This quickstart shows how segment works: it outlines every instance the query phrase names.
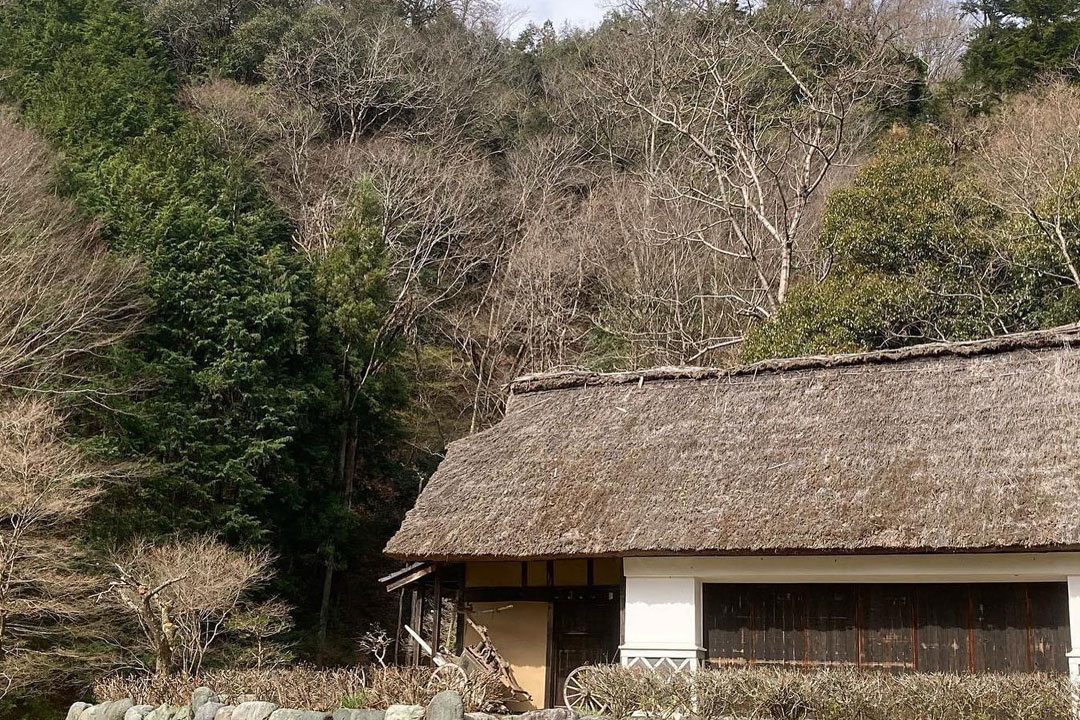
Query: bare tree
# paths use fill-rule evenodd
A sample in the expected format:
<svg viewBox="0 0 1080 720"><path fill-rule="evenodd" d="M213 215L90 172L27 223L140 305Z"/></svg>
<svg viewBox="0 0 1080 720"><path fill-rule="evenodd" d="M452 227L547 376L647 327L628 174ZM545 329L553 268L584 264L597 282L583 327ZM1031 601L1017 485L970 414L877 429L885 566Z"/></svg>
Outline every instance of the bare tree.
<svg viewBox="0 0 1080 720"><path fill-rule="evenodd" d="M494 224L487 231L500 242L490 245L483 268L485 282L466 295L466 301L445 309L438 329L456 351L450 371L461 380L461 389L472 400L464 411L469 432L488 425L501 414L505 400L503 386L512 376L531 369L579 364L584 337L589 330L588 265L579 236L573 232L574 219L584 196L596 182L599 163L590 160L572 137L553 136L537 139L510 153L498 203L492 207L506 219L502 225Z"/></svg>
<svg viewBox="0 0 1080 720"><path fill-rule="evenodd" d="M289 606L281 600L269 600L245 608L239 613L233 615L228 624L229 635L237 640L230 647L230 662L243 667L260 668L274 667L293 661L294 657L287 645L281 642L280 638L294 627Z"/></svg>
<svg viewBox="0 0 1080 720"><path fill-rule="evenodd" d="M74 567L80 558L74 540L81 522L107 480L128 474L133 468L95 462L66 439L63 403L85 389L88 359L134 331L142 312L136 287L137 266L109 258L92 227L52 193L52 165L44 143L0 113L0 677L0 693L70 676L103 659L77 642L100 633L99 619L89 599L90 580Z"/></svg>
<svg viewBox="0 0 1080 720"><path fill-rule="evenodd" d="M429 85L426 79L411 71L414 39L411 31L392 14L388 13L364 17L324 5L317 5L308 9L278 49L267 61L266 74L275 92L320 112L332 128L351 142L358 140L371 127L387 124L404 113L424 107Z"/></svg>
<svg viewBox="0 0 1080 720"><path fill-rule="evenodd" d="M895 50L879 38L864 16L830 2L807 9L780 3L749 15L720 8L704 15L650 2L625 6L629 19L626 39L604 52L599 72L582 78L599 98L626 111L627 119L641 127L642 181L648 192L647 204L693 204L701 210L677 215L698 218L694 224L678 229L678 237L699 243L737 267L745 278L731 289L730 300L740 313L766 318L785 300L813 227L812 211L835 165L851 159L867 129L863 120L873 118L873 109L893 101L907 80ZM671 239L671 227L650 229L657 241Z"/></svg>
<svg viewBox="0 0 1080 720"><path fill-rule="evenodd" d="M415 23L381 15L377 23L324 7L313 9L273 60L269 89L257 91L217 82L191 96L228 141L262 161L276 193L297 220L297 243L316 263L354 203L359 183L375 187L385 215L382 239L389 253L388 279L394 295L376 344L410 343L424 402L456 428L440 432L442 439L485 426L502 412L504 380L519 372L588 364L601 367L726 361L750 325L769 316L784 299L797 272L822 273L813 263L813 236L826 188L845 176L880 114L905 91L909 73L899 50L925 10L919 0L798 6L778 2L750 12L726 3L641 1L624 4L615 28L581 39L582 55L538 53L545 99L557 127L523 144L495 151L484 143L536 88L505 81L504 59L484 28L465 35L446 13L470 15L472 4L415 3ZM381 369L378 351L356 373L355 391Z"/></svg>
<svg viewBox="0 0 1080 720"><path fill-rule="evenodd" d="M142 541L116 553L113 560L115 578L100 598L111 599L115 612L126 615L137 623L145 642L145 649L154 657L154 670L158 675L177 671L197 675L208 653L226 638L237 639L235 621L257 609L269 617L268 626L275 626L287 608L281 604L256 606L251 594L270 580L272 557L264 550L235 550L209 536L155 545Z"/></svg>
<svg viewBox="0 0 1080 720"><path fill-rule="evenodd" d="M386 656L395 642L389 633L380 625L376 623L370 626L357 640L357 647L360 651L368 654L376 660L381 667L386 667Z"/></svg>
<svg viewBox="0 0 1080 720"><path fill-rule="evenodd" d="M17 127L10 118L0 113L0 389L37 387L49 380L70 388L78 374L77 363L134 332L143 310L137 291L138 268L134 263L110 257L92 226L79 218L75 210L52 194L52 163L44 143L27 131Z"/></svg>
<svg viewBox="0 0 1080 720"><path fill-rule="evenodd" d="M925 64L925 81L930 85L959 77L960 61L972 28L970 19L955 0L885 0L868 2L863 10L868 18L873 18L882 42L890 43L911 53Z"/></svg>
<svg viewBox="0 0 1080 720"><path fill-rule="evenodd" d="M64 416L45 397L24 397L0 401L0 681L0 697L10 690L56 681L58 677L69 676L102 659L76 646L75 638L92 638L102 629L90 598L92 580L75 569L80 554L74 541L79 526L101 491L102 483L125 472L125 468L94 463L64 437Z"/></svg>
<svg viewBox="0 0 1080 720"><path fill-rule="evenodd" d="M1003 211L1024 222L1012 227L1013 231L1022 233L1026 227L1037 242L1046 244L1060 259L1064 275L1072 284L1080 286L1080 217L1077 210L1080 205L1080 117L1080 89L1064 80L1052 80L1033 91L1013 98L997 113L982 123L976 130L979 181L988 191L986 198Z"/></svg>

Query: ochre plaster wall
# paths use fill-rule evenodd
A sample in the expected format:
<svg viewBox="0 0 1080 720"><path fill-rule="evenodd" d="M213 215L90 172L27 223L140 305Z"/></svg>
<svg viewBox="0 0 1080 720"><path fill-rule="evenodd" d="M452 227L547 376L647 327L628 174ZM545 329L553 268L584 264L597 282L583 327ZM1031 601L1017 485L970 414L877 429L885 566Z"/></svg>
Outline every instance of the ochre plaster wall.
<svg viewBox="0 0 1080 720"><path fill-rule="evenodd" d="M510 665L517 683L532 695L531 703L518 707L510 707L511 711L546 707L549 602L515 602L482 602L472 603L468 617L474 622L487 628L492 642L498 651ZM479 639L472 628L468 626L465 638L466 645L475 644Z"/></svg>

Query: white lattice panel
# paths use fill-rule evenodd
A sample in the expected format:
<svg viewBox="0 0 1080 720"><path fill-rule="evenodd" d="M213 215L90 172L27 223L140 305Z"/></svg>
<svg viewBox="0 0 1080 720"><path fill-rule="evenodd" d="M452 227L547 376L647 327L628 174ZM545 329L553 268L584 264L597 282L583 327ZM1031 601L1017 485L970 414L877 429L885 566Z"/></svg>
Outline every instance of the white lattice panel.
<svg viewBox="0 0 1080 720"><path fill-rule="evenodd" d="M674 672L693 671L697 669L697 659L690 657L656 657L634 656L625 659L625 667L640 667L655 671L660 670Z"/></svg>

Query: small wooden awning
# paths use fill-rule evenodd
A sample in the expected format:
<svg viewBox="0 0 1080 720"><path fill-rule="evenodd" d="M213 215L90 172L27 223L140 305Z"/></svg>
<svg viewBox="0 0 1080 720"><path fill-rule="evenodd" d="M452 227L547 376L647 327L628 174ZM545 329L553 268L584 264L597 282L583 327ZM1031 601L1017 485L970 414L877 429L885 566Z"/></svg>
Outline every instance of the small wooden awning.
<svg viewBox="0 0 1080 720"><path fill-rule="evenodd" d="M401 569L380 578L379 582L385 585L387 592L393 592L421 579L433 573L439 567L436 563L420 561L412 563Z"/></svg>

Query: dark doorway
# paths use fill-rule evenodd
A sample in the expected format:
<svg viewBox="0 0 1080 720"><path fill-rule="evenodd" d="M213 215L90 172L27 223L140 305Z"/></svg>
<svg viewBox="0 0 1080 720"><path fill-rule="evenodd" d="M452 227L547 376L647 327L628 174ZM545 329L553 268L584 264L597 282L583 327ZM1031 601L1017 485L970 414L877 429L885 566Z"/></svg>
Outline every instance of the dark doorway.
<svg viewBox="0 0 1080 720"><path fill-rule="evenodd" d="M555 707L564 705L563 693L566 679L570 672L583 665L617 663L620 634L620 613L618 595L614 590L574 591L570 596L556 597L552 604L551 690L548 695Z"/></svg>

